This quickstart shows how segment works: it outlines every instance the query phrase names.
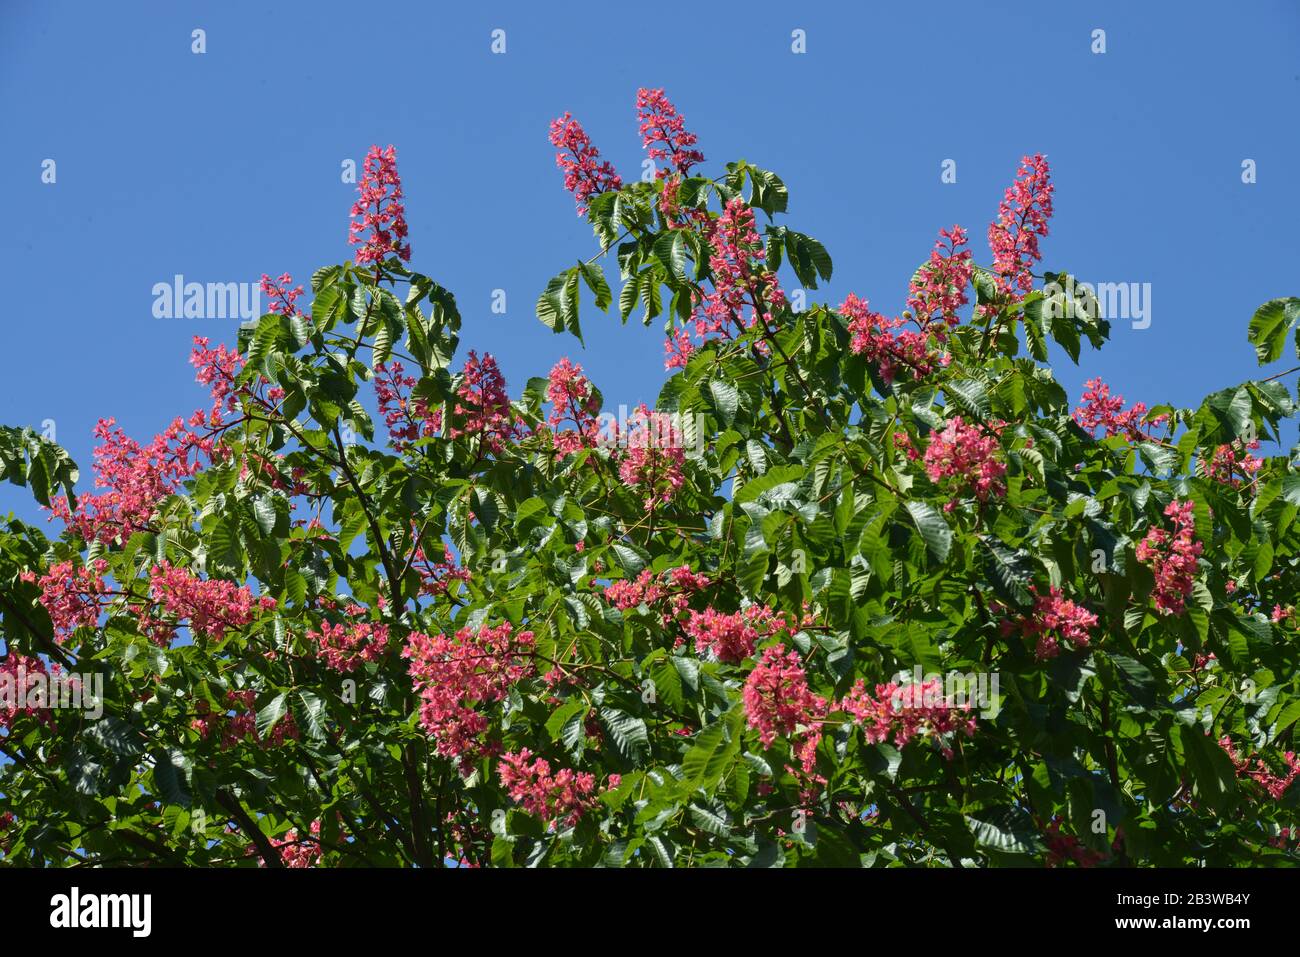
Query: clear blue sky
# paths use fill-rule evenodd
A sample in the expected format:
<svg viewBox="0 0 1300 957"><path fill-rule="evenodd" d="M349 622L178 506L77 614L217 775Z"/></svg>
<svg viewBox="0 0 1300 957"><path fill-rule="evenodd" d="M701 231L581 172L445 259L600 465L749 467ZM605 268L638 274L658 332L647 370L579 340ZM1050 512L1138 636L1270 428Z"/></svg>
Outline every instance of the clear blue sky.
<svg viewBox="0 0 1300 957"><path fill-rule="evenodd" d="M193 2L115 4L0 0L0 103L2 107L0 275L6 293L0 367L0 423L36 426L50 418L89 482L93 422L110 414L141 440L205 402L186 359L194 333L233 342L237 320L154 319L151 288L178 273L198 282L253 281L264 272L307 278L314 267L347 259L347 214L355 188L340 181L340 164L375 143L397 145L416 267L451 288L466 319L463 346L496 353L514 393L566 353L588 369L611 406L653 400L663 379L661 330L585 314L586 350L537 323L532 304L550 276L595 250L589 227L577 218L546 139L549 120L570 109L628 179L641 170L633 104L638 86L663 86L698 136L712 172L736 157L779 172L791 189L789 224L824 241L835 259L835 282L813 296L837 303L854 290L885 312L902 308L908 278L944 225L965 224L980 262L990 262L983 234L1022 153L1047 153L1058 193L1043 265L1099 281L1152 283L1152 326L1140 331L1116 321L1112 344L1057 372L1073 397L1084 378L1099 373L1130 399L1193 405L1207 392L1256 374L1244 324L1263 300L1299 293L1300 5L1292 0L1234 3L621 4L617 5ZM4 486L0 506L34 516L23 492ZM1258 183L1242 185L1241 161L1256 160ZM508 314L490 312L495 288L507 290ZM41 162L57 160L57 184L41 183ZM492 54L490 32L505 29L507 53ZM191 54L193 29L206 30L207 53ZM940 182L943 160L957 161L957 183ZM793 29L806 30L807 53L791 53ZM1093 29L1106 30L1106 54L1091 53Z"/></svg>

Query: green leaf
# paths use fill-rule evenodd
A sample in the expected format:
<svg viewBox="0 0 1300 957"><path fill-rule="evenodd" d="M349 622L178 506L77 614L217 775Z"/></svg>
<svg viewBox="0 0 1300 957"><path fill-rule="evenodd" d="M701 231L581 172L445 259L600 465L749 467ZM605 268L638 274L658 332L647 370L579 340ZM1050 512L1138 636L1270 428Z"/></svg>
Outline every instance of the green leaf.
<svg viewBox="0 0 1300 957"><path fill-rule="evenodd" d="M153 777L161 795L168 803L186 808L191 807L191 797L186 781L186 771L189 765L188 760L182 752L174 749L168 750L160 749L153 752Z"/></svg>
<svg viewBox="0 0 1300 957"><path fill-rule="evenodd" d="M1032 820L1026 812L1014 807L1006 807L981 812L977 815L966 816L966 823L978 844L1005 853L1034 855L1042 853L1045 849Z"/></svg>
<svg viewBox="0 0 1300 957"><path fill-rule="evenodd" d="M599 264L583 262L579 266L583 279L593 294L596 307L602 311L608 308L612 300L612 294L604 275L603 269Z"/></svg>
<svg viewBox="0 0 1300 957"><path fill-rule="evenodd" d="M647 752L649 745L648 731L644 720L615 708L605 707L600 710L601 723L620 756L630 763L635 763Z"/></svg>
<svg viewBox="0 0 1300 957"><path fill-rule="evenodd" d="M952 532L946 521L938 511L927 502L916 500L909 500L905 504L933 559L940 563L946 561L951 547L952 539Z"/></svg>
<svg viewBox="0 0 1300 957"><path fill-rule="evenodd" d="M681 280L686 279L686 242L684 232L679 229L664 230L656 240L653 248L656 255L670 274Z"/></svg>
<svg viewBox="0 0 1300 957"><path fill-rule="evenodd" d="M1225 810L1236 790L1235 770L1230 759L1212 736L1206 734L1200 726L1180 725L1178 729L1185 762L1195 784L1196 798L1215 810Z"/></svg>
<svg viewBox="0 0 1300 957"><path fill-rule="evenodd" d="M306 731L309 738L314 741L323 741L326 737L326 719L327 715L324 701L314 692L307 689L299 689L297 693L298 698L301 703L303 720L300 724Z"/></svg>
<svg viewBox="0 0 1300 957"><path fill-rule="evenodd" d="M724 817L714 811L692 802L688 807L688 812L692 821L696 827L712 835L725 839L730 837L730 827Z"/></svg>
<svg viewBox="0 0 1300 957"><path fill-rule="evenodd" d="M1248 339L1255 347L1258 363L1264 366L1280 358L1290 329L1300 318L1300 299L1294 297L1272 299L1259 307L1250 321L1248 329ZM1296 349L1300 354L1300 344Z"/></svg>
<svg viewBox="0 0 1300 957"><path fill-rule="evenodd" d="M716 408L724 423L729 426L734 422L739 406L739 391L734 383L717 378L709 380L709 388Z"/></svg>
<svg viewBox="0 0 1300 957"><path fill-rule="evenodd" d="M986 418L990 416L991 412L990 402L986 385L978 380L970 379L963 379L950 382L945 384L944 388L964 410L980 418Z"/></svg>
<svg viewBox="0 0 1300 957"><path fill-rule="evenodd" d="M733 710L699 733L692 748L683 756L682 767L685 783L709 793L736 758L740 747L739 720L742 716L738 708Z"/></svg>
<svg viewBox="0 0 1300 957"><path fill-rule="evenodd" d="M547 721L545 727L552 741L561 741L572 750L585 735L584 721L588 710L586 702L580 698L572 698L557 708Z"/></svg>
<svg viewBox="0 0 1300 957"><path fill-rule="evenodd" d="M266 738L274 727L284 716L288 709L287 695L282 692L275 697L256 713L256 725L260 737Z"/></svg>

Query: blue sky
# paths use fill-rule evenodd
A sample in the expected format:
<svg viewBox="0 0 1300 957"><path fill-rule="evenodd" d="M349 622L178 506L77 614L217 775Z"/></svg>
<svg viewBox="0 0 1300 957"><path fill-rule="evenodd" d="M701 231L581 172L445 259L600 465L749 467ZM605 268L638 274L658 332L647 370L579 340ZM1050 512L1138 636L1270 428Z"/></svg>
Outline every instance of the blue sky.
<svg viewBox="0 0 1300 957"><path fill-rule="evenodd" d="M89 481L94 420L111 415L141 441L205 402L186 359L193 334L233 342L238 320L154 318L152 287L179 274L198 282L254 281L264 272L306 279L316 266L348 259L347 215L356 187L340 181L341 162L361 159L370 143L397 145L416 267L453 290L466 320L462 346L495 353L514 393L566 353L584 365L612 407L653 400L663 379L661 330L585 313L586 349L536 322L532 306L551 275L596 251L589 227L576 217L545 135L550 119L569 109L627 179L639 175L641 155L633 104L638 86L663 86L698 136L711 174L736 157L778 172L790 187L789 225L824 241L835 259L835 281L812 296L836 303L853 290L889 313L902 308L908 279L943 226L966 225L979 262L991 261L983 234L1023 153L1047 153L1058 192L1043 266L1100 282L1151 283L1151 327L1117 321L1108 348L1057 370L1072 397L1096 373L1131 400L1195 405L1205 393L1257 374L1244 326L1260 302L1298 292L1300 6L1289 0L1253 3L1025 3L575 5L387 3L144 2L118 5L0 0L0 106L5 134L0 156L0 278L7 292L0 377L0 423L37 426L50 419ZM5 486L0 507L35 516L24 492ZM507 314L491 313L493 289L507 291ZM191 53L192 30L206 30L206 54ZM941 163L956 160L957 183L941 183ZM1241 183L1242 160L1257 163L1257 183ZM491 53L492 30L506 30L506 53ZM43 160L57 161L57 182L41 183ZM1106 53L1092 53L1092 30L1106 30ZM805 30L807 53L791 52L793 30Z"/></svg>

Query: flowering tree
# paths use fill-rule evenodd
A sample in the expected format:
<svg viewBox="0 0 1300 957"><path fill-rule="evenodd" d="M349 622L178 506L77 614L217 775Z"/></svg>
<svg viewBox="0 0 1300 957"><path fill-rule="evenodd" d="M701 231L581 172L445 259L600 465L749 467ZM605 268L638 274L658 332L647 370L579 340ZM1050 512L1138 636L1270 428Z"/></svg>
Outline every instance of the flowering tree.
<svg viewBox="0 0 1300 957"><path fill-rule="evenodd" d="M596 234L596 253L555 276L536 303L543 324L579 337L582 288L599 311L615 305L604 262L619 272L618 314L664 322L667 378L656 405L613 420L581 366L565 359L513 399L491 354L456 357L461 319L451 292L407 266L411 255L394 149L370 151L349 235L355 259L314 273L309 314L290 276L262 280L271 311L242 329L235 349L196 338L191 360L212 401L143 445L101 420L91 493L64 452L28 430L0 429L0 468L48 508L58 537L11 517L0 526L1 691L0 846L9 862L237 865L1165 865L1296 861L1297 570L1300 477L1287 458L1255 456L1297 407L1278 377L1215 391L1197 409L1129 405L1094 379L1075 409L1047 367L1050 341L1077 363L1084 342L1101 347L1109 326L1066 273L1037 273L1054 195L1045 158L1026 157L987 231L992 260L981 265L960 225L940 231L896 318L873 311L863 295L797 310L788 291L829 280L833 261L818 241L781 223L788 192L776 174L736 161L710 179L695 136L661 90L640 90L635 109L656 177L626 184L568 113L550 129L565 184ZM1294 297L1261 306L1249 330L1262 363L1278 359L1300 314ZM103 682L97 709L57 707L53 689Z"/></svg>

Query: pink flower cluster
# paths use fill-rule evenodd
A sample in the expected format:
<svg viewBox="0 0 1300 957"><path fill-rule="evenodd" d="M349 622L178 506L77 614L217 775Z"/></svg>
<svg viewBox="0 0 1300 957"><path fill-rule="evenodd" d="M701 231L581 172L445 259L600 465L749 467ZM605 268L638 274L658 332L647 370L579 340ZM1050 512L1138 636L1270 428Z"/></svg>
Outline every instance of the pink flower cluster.
<svg viewBox="0 0 1300 957"><path fill-rule="evenodd" d="M471 773L470 762L491 750L480 740L491 724L488 717L478 709L504 700L511 686L535 674L533 655L534 635L529 630L514 634L512 624L507 621L496 627L461 628L452 639L442 635L431 637L415 631L409 636L402 655L410 660L409 671L421 700L420 723L435 740L437 753L444 757L464 757L462 772Z"/></svg>
<svg viewBox="0 0 1300 957"><path fill-rule="evenodd" d="M712 232L713 251L708 259L712 274L713 290L701 297L693 323L695 335L702 343L714 338L730 339L754 326L761 318L765 325L773 321L772 311L785 305L786 299L775 273L765 267L765 246L756 228L753 210L737 196L727 203ZM696 347L685 329L680 329L666 341L666 369L685 367Z"/></svg>
<svg viewBox="0 0 1300 957"><path fill-rule="evenodd" d="M670 162L672 170L684 176L689 175L690 168L704 161L703 153L694 148L698 136L684 129L684 120L664 94L664 89L638 89L636 104L640 132L649 157L655 160L666 159ZM670 170L662 169L657 172L659 179L667 175Z"/></svg>
<svg viewBox="0 0 1300 957"><path fill-rule="evenodd" d="M479 438L479 454L500 454L507 442L521 435L521 429L512 409L503 377L493 356L485 353L480 359L475 351L470 350L457 393L459 400L454 409L455 421L459 423L450 430L449 437L474 436Z"/></svg>
<svg viewBox="0 0 1300 957"><path fill-rule="evenodd" d="M685 633L694 640L697 653L712 652L718 660L729 663L737 663L752 655L758 643L782 631L789 633L798 630L798 626L790 616L765 605L750 605L735 613L724 613L708 607L702 612L692 611L684 627Z"/></svg>
<svg viewBox="0 0 1300 957"><path fill-rule="evenodd" d="M1225 735L1218 742L1235 766L1237 775L1248 777L1263 787L1272 799L1276 801L1280 800L1291 785L1300 775L1300 758L1293 752L1288 751L1282 756L1287 769L1284 775L1276 775L1262 758L1255 756L1255 765L1251 767L1251 756L1240 757L1235 749L1229 736Z"/></svg>
<svg viewBox="0 0 1300 957"><path fill-rule="evenodd" d="M194 346L189 362L197 369L196 380L199 384L210 387L213 404L209 417L209 421L219 421L223 412L234 412L237 407L237 394L240 390L235 381L245 361L237 351L229 349L225 344L219 344L215 349L209 348L209 338L197 336L193 339Z"/></svg>
<svg viewBox="0 0 1300 957"><path fill-rule="evenodd" d="M7 675L1 685L7 689L7 693L0 696L0 728L9 730L20 716L32 716L48 724L54 721L49 707L40 707L32 703L42 689L48 688L48 677L59 672L58 666L54 665L51 672L40 658L28 657L10 649L0 662L0 675Z"/></svg>
<svg viewBox="0 0 1300 957"><path fill-rule="evenodd" d="M1098 624L1098 617L1079 604L1065 598L1059 588L1051 587L1047 594L1039 594L1030 586L1035 595L1033 608L1029 615L1019 622L1004 620L1001 627L1003 634L1008 635L1017 630L1026 638L1034 641L1036 658L1046 660L1056 657L1064 645L1072 649L1088 648L1091 640L1089 631Z"/></svg>
<svg viewBox="0 0 1300 957"><path fill-rule="evenodd" d="M396 164L395 148L390 144L384 151L374 144L365 158L362 181L358 187L359 197L352 207L349 231L349 245L361 245L355 257L356 264L381 263L392 253L404 261L409 261L411 253L410 244L404 242L409 232L404 214L403 192Z"/></svg>
<svg viewBox="0 0 1300 957"><path fill-rule="evenodd" d="M296 829L289 830L282 840L271 840L272 846L276 848L285 868L307 868L314 867L322 855L320 840L321 821L317 820L312 822L310 829L311 837L300 838Z"/></svg>
<svg viewBox="0 0 1300 957"><path fill-rule="evenodd" d="M597 418L600 408L600 401L590 381L582 372L582 366L573 364L566 356L550 370L546 397L554 407L546 422L554 431L554 443L557 455L562 456L595 445L599 434ZM569 422L574 426L573 430L559 431L559 427Z"/></svg>
<svg viewBox="0 0 1300 957"><path fill-rule="evenodd" d="M498 769L498 774L511 799L517 803L528 813L548 824L560 821L569 826L575 825L596 801L594 775L565 768L553 773L549 762L540 757L530 762L531 752L525 748L518 752L502 754Z"/></svg>
<svg viewBox="0 0 1300 957"><path fill-rule="evenodd" d="M644 403L629 417L630 426L626 441L627 447L619 467L619 475L624 484L644 495L644 502L646 510L654 510L658 504L669 502L684 483L685 454L681 430L671 415L649 410Z"/></svg>
<svg viewBox="0 0 1300 957"><path fill-rule="evenodd" d="M870 743L880 743L892 736L895 746L902 747L916 737L941 736L959 732L972 737L976 728L976 718L970 714L970 701L957 706L946 701L942 678L934 678L927 682L902 685L892 682L876 685L874 696L866 690L865 681L859 679L837 708L848 713L862 726L865 739ZM941 742L941 751L947 758L952 756L952 749Z"/></svg>
<svg viewBox="0 0 1300 957"><path fill-rule="evenodd" d="M332 625L328 622L322 622L319 631L309 630L306 635L307 639L316 645L316 654L329 668L342 673L350 673L364 662L380 660L387 649L389 634L388 627L383 624L361 621L346 625ZM357 615L364 612L363 608L353 605L346 610L349 615Z"/></svg>
<svg viewBox="0 0 1300 957"><path fill-rule="evenodd" d="M988 238L994 257L994 270L998 287L1005 294L1016 296L1031 289L1033 280L1030 270L1041 258L1038 240L1049 233L1047 223L1052 214L1052 194L1055 188L1051 183L1048 163L1043 155L1037 153L1034 157L1024 156L1014 184L1006 190L997 218L989 227Z"/></svg>
<svg viewBox="0 0 1300 957"><path fill-rule="evenodd" d="M1260 448L1260 443L1257 439L1245 444L1240 438L1231 443L1218 445L1208 462L1202 461L1203 472L1207 478L1239 489L1244 481L1250 480L1264 466L1264 460L1251 454Z"/></svg>
<svg viewBox="0 0 1300 957"><path fill-rule="evenodd" d="M764 747L770 747L779 734L794 738L794 748L805 774L811 774L815 761L815 753L822 736L821 724L828 710L826 698L812 694L808 686L806 673L798 653L779 643L765 649L744 683L742 698L749 726L759 731L760 741Z"/></svg>
<svg viewBox="0 0 1300 957"><path fill-rule="evenodd" d="M266 274L262 275L260 283L261 292L269 300L268 311L290 317L298 315L310 321L310 316L303 313L296 305L297 299L301 297L304 291L303 286L291 287L292 275L286 272L276 280Z"/></svg>
<svg viewBox="0 0 1300 957"><path fill-rule="evenodd" d="M471 571L458 565L454 560L430 561L426 556L422 547L416 546L410 564L421 578L420 591L421 595L436 596L445 595L455 581L469 582L472 577Z"/></svg>
<svg viewBox="0 0 1300 957"><path fill-rule="evenodd" d="M20 578L25 582L37 584L41 591L39 600L51 619L56 642L62 643L69 639L78 627L96 628L99 619L101 607L109 601L112 593L104 577L109 567L105 559L95 559L86 566L76 566L70 561L60 562L50 566L46 573L38 578L33 571L20 572Z"/></svg>
<svg viewBox="0 0 1300 957"><path fill-rule="evenodd" d="M954 225L951 230L942 229L928 260L917 272L911 281L907 303L921 326L926 327L937 318L945 327L955 327L959 322L958 309L969 301L966 293L973 276L972 252L967 247L967 233L960 225ZM936 337L942 342L945 336L944 327L935 330Z"/></svg>
<svg viewBox="0 0 1300 957"><path fill-rule="evenodd" d="M893 382L901 369L906 369L912 376L923 377L934 370L938 359L930 352L927 334L913 330L896 332L907 323L903 318L890 318L870 310L868 301L851 292L837 310L849 320L850 350L853 354L861 355L869 362L878 366L882 379L887 383Z"/></svg>
<svg viewBox="0 0 1300 957"><path fill-rule="evenodd" d="M259 610L271 610L277 606L276 600L269 596L254 598L248 586L237 586L232 582L221 579L201 579L186 569L165 562L150 568L150 594L161 610L174 618L176 624L168 624L140 606L133 607L140 618L141 631L162 647L166 647L174 636L176 625L187 622L193 635L221 641L227 630L238 630L253 622Z"/></svg>
<svg viewBox="0 0 1300 957"><path fill-rule="evenodd" d="M660 610L665 623L686 611L691 596L709 587L710 581L706 575L694 573L688 566L680 566L656 576L650 569L643 569L636 579L620 579L609 584L604 591L607 601L622 612L644 605Z"/></svg>
<svg viewBox="0 0 1300 957"><path fill-rule="evenodd" d="M1123 410L1124 398L1119 395L1111 396L1109 387L1099 377L1086 381L1081 405L1074 410L1073 417L1079 426L1095 436L1099 428L1104 431L1104 438L1122 434L1131 442L1151 440L1153 436L1143 422L1148 410L1144 403L1136 402L1130 410ZM1166 421L1169 416L1161 414L1152 419L1148 426L1154 426Z"/></svg>
<svg viewBox="0 0 1300 957"><path fill-rule="evenodd" d="M115 419L100 419L92 433L102 442L94 451L95 486L109 491L80 496L75 513L63 497L51 502L51 514L62 519L87 542L98 541L108 544L116 540L124 541L137 531L146 530L157 502L178 490L183 482L202 469L201 457L213 455L214 441L210 436L202 437L188 430L180 417L144 447L115 427ZM204 413L196 411L189 424L203 425Z"/></svg>
<svg viewBox="0 0 1300 957"><path fill-rule="evenodd" d="M1155 576L1155 584L1152 595L1157 609L1162 614L1181 615L1185 609L1185 600L1191 594L1197 570L1197 561L1203 550L1203 543L1194 539L1195 532L1192 501L1179 503L1176 499L1165 508L1164 514L1173 520L1174 530L1172 534L1164 528L1151 528L1135 552L1138 560L1150 566Z"/></svg>
<svg viewBox="0 0 1300 957"><path fill-rule="evenodd" d="M374 385L379 411L384 420L394 447L399 452L405 451L417 439L438 435L442 426L442 409L430 409L424 397L409 398L410 391L417 383L416 377L405 374L405 366L398 360L377 364Z"/></svg>
<svg viewBox="0 0 1300 957"><path fill-rule="evenodd" d="M551 123L549 138L551 144L557 148L556 165L564 171L564 185L575 197L578 215L584 215L587 211L590 198L603 192L619 190L622 186L621 179L610 163L601 161L599 153L579 122L568 112Z"/></svg>
<svg viewBox="0 0 1300 957"><path fill-rule="evenodd" d="M971 490L979 502L987 502L990 498L1004 495L1006 491L1005 481L1006 465L996 457L1001 448L997 437L984 432L976 425L966 423L961 416L953 416L942 431L933 435L922 459L929 479L937 484L952 478L960 490ZM957 506L954 500L944 505L945 511L951 511Z"/></svg>

